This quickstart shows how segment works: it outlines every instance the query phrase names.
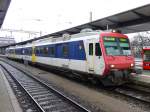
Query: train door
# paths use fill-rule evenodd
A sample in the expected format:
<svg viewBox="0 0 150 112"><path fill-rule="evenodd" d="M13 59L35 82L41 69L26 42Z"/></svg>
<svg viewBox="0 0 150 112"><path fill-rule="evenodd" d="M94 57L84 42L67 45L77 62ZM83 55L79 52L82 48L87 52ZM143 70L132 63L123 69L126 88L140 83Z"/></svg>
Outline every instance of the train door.
<svg viewBox="0 0 150 112"><path fill-rule="evenodd" d="M32 52L31 57L32 55L31 59L34 64L36 61L35 50L35 46L32 46Z"/></svg>
<svg viewBox="0 0 150 112"><path fill-rule="evenodd" d="M104 61L101 50L100 43L98 42L93 43L95 44L94 47L95 45L94 51L95 49L94 58L95 56L94 61L94 67L95 65L94 69L95 73L99 75L99 74L102 75L104 68Z"/></svg>
<svg viewBox="0 0 150 112"><path fill-rule="evenodd" d="M95 40L89 40L87 43L88 50L87 51L88 54L87 55L88 67L88 71L89 73L93 73L98 75L102 74L102 72L104 68L104 59L103 59L100 47L99 40L98 42L96 38Z"/></svg>
<svg viewBox="0 0 150 112"><path fill-rule="evenodd" d="M94 44L93 40L88 40L86 44L87 48L87 65L88 67L87 68L89 73L94 73L94 57L93 52L94 48Z"/></svg>

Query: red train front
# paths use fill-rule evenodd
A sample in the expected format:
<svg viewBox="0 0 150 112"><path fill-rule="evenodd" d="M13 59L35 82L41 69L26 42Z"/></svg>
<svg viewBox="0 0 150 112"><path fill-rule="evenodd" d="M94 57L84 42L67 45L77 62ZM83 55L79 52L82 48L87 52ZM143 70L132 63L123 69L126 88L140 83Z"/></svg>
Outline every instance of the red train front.
<svg viewBox="0 0 150 112"><path fill-rule="evenodd" d="M143 69L146 70L150 70L150 47L143 47L142 58L143 56Z"/></svg>
<svg viewBox="0 0 150 112"><path fill-rule="evenodd" d="M102 48L104 58L105 62L105 68L104 72L106 79L110 79L110 81L114 83L119 85L123 83L127 80L128 80L130 73L134 71L134 58L131 52L129 40L127 36L119 33L102 33L101 36L100 41Z"/></svg>

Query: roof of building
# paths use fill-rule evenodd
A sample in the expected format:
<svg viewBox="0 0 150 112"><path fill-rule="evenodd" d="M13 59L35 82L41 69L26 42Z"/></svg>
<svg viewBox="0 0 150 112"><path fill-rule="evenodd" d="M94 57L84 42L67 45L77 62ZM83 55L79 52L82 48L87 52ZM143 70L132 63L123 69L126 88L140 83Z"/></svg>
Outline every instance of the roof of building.
<svg viewBox="0 0 150 112"><path fill-rule="evenodd" d="M145 31L149 30L150 28L150 15L149 10L150 12L150 4L147 4L147 5L140 7L127 11L117 14L100 19L99 19L95 21L84 24L74 27L65 30L59 31L51 34L49 35L59 36L65 33L74 34L74 33L78 33L82 30L80 29L89 28L90 28L94 30L107 30L107 26L110 29L116 29L121 30L121 32L125 34L130 33Z"/></svg>
<svg viewBox="0 0 150 112"><path fill-rule="evenodd" d="M77 26L67 29L53 33L37 38L33 39L18 43L12 45L23 44L34 41L40 39L46 38L51 36L58 37L59 37L66 33L70 34L74 34L79 33L82 29L89 28L93 29L94 30L102 30L113 29L119 30L124 34L137 32L148 31L150 28L150 12L149 14L150 8L150 4L148 4L143 6L130 10L117 14L100 19L87 23Z"/></svg>
<svg viewBox="0 0 150 112"><path fill-rule="evenodd" d="M0 0L0 29L2 25L6 14L11 1L12 0Z"/></svg>

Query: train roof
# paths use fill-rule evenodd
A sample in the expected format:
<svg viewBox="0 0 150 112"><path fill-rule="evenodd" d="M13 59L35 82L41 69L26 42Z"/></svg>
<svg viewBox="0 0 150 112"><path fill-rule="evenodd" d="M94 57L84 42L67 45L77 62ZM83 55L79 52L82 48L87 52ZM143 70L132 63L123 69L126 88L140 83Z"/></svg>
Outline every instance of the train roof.
<svg viewBox="0 0 150 112"><path fill-rule="evenodd" d="M33 39L18 43L14 44L12 44L10 45L24 44L35 41L39 39L47 38L50 37L57 38L67 33L71 35L74 34L80 33L81 30L86 28L90 28L94 30L102 30L113 29L119 30L124 34L137 32L148 31L150 28L150 12L149 14L150 8L150 4L148 4L143 6L130 10L117 14L100 19L87 23L80 25L67 29L53 33ZM6 45L5 47L7 47Z"/></svg>
<svg viewBox="0 0 150 112"><path fill-rule="evenodd" d="M84 32L72 35L67 35L62 37L56 38L50 38L44 39L37 41L33 42L35 46L45 45L50 44L54 44L61 43L70 42L84 40L95 38L99 38L100 36L99 37L100 33L99 31L97 32Z"/></svg>

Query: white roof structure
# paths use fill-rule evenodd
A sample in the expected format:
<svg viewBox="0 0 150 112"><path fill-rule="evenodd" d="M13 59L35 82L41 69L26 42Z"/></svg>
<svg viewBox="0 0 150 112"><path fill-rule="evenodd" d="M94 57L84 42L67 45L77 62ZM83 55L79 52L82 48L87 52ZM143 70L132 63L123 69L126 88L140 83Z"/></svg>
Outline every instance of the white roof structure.
<svg viewBox="0 0 150 112"><path fill-rule="evenodd" d="M150 30L150 4L148 4L143 6L130 10L117 14L103 18L84 24L67 29L53 33L37 38L33 39L11 45L15 45L19 44L20 45L25 44L29 42L32 42L37 40L51 37L55 38L62 37L63 34L71 34L69 35L80 33L81 30L89 28L95 30L102 30L104 31L110 29L120 30L123 34L133 33L137 32L148 31ZM3 46L6 47L8 46Z"/></svg>

